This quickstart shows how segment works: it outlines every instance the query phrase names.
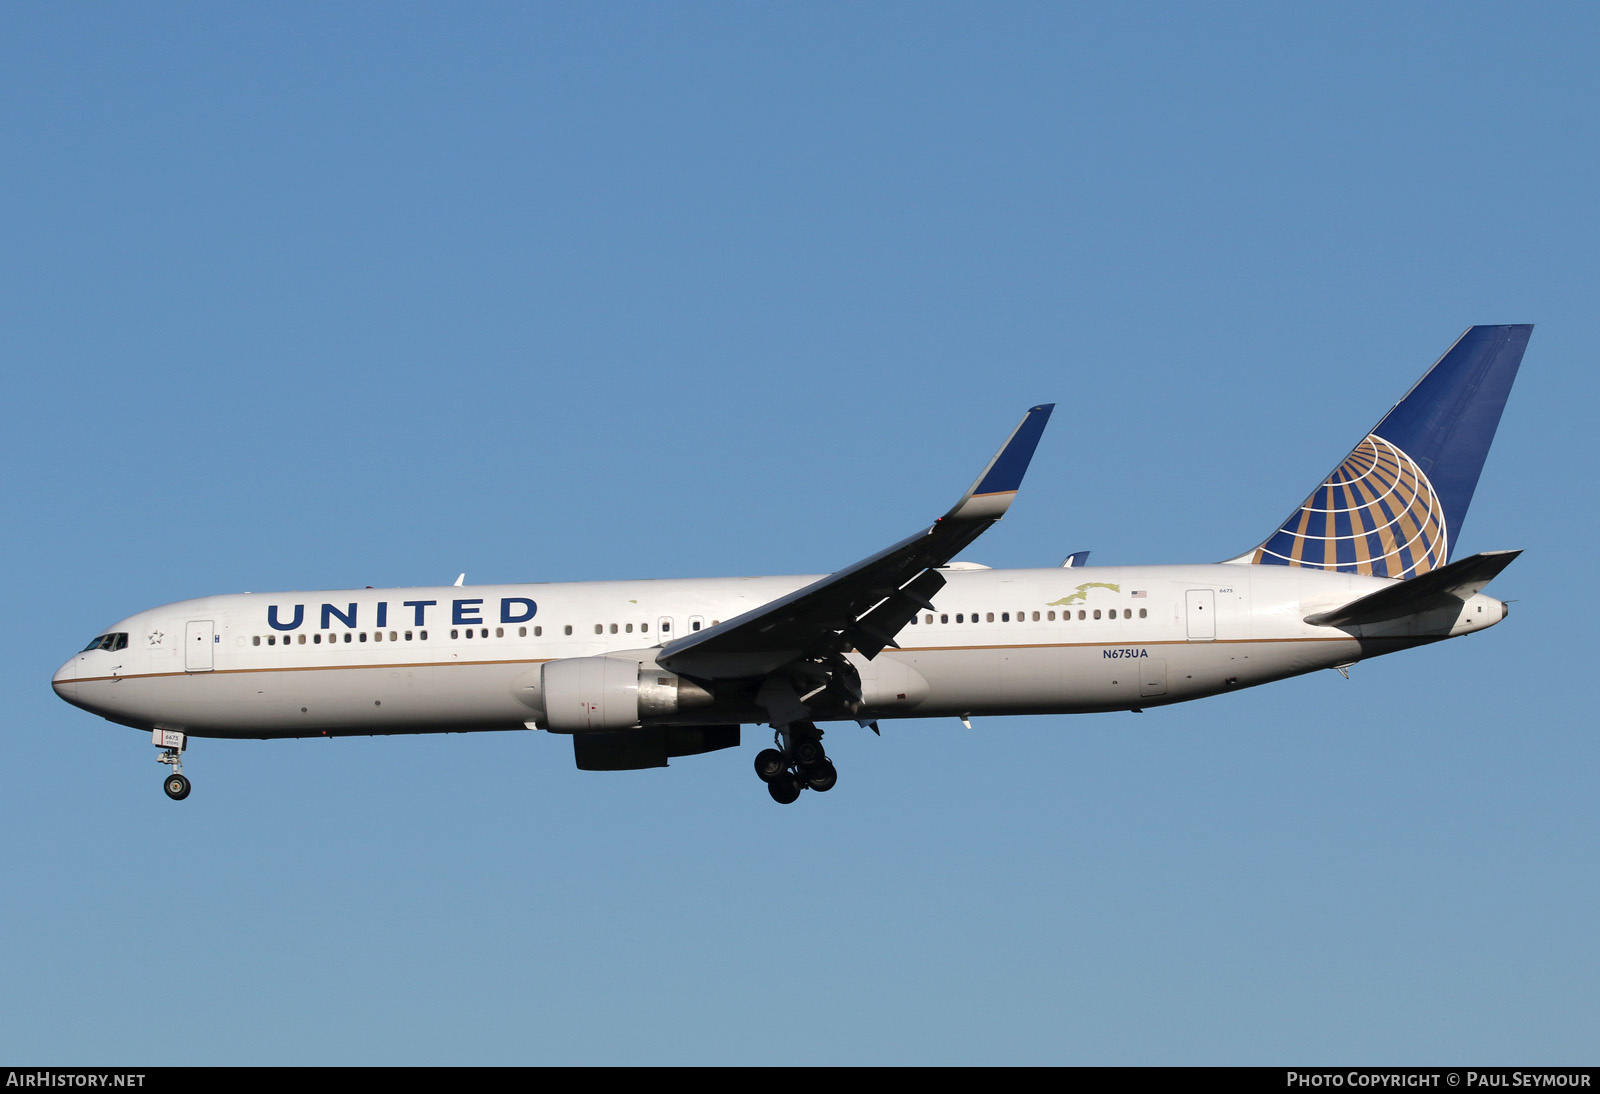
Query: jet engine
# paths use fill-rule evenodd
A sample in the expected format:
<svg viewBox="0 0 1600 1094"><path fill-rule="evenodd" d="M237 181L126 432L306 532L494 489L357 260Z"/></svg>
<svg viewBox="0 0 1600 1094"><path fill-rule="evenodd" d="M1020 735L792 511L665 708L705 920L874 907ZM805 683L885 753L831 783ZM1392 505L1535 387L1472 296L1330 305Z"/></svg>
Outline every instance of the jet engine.
<svg viewBox="0 0 1600 1094"><path fill-rule="evenodd" d="M647 653L562 659L545 663L541 670L541 698L549 732L578 734L631 729L649 721L660 721L682 713L712 707L714 699L711 693L692 681L657 667Z"/></svg>

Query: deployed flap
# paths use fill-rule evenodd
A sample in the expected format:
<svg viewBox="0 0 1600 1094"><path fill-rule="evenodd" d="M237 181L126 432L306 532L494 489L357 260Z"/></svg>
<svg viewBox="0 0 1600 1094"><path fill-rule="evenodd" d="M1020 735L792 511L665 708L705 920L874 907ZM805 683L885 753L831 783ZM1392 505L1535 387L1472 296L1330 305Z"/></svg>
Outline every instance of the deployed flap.
<svg viewBox="0 0 1600 1094"><path fill-rule="evenodd" d="M882 650L919 608L931 608L931 598L945 582L936 568L946 563L1003 515L1020 486L1054 404L1032 407L982 473L954 507L930 527L823 579L735 618L666 644L656 662L668 670L703 677L746 677L764 675L801 656L838 653L854 648L870 659Z"/></svg>
<svg viewBox="0 0 1600 1094"><path fill-rule="evenodd" d="M1520 554L1520 549L1475 554L1419 576L1389 586L1336 609L1306 616L1304 621L1310 625L1334 627L1365 625L1417 614L1453 601L1464 601L1479 592Z"/></svg>

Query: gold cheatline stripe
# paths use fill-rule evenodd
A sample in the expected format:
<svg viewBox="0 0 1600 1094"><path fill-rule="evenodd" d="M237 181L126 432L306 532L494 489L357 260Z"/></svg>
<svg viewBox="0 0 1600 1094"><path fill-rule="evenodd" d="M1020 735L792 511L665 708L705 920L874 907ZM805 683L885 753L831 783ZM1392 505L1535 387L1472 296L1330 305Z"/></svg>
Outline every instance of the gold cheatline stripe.
<svg viewBox="0 0 1600 1094"><path fill-rule="evenodd" d="M558 659L554 658L537 658L533 659L509 659L493 661L463 661L342 665L314 665L206 670L202 669L151 673L137 673L60 681L65 685L75 683L208 675L212 676L272 672L287 672L386 669L393 670L419 668L456 666L460 667L529 664L539 664Z"/></svg>
<svg viewBox="0 0 1600 1094"><path fill-rule="evenodd" d="M1123 648L1135 646L1259 644L1263 643L1357 641L1353 636L1306 636L1295 638L1225 639L1213 640L1172 639L1168 640L1128 640L1116 642L1086 642L915 647L901 647L896 653L1002 650L1097 648ZM464 662L395 663L366 665L339 665L185 671L107 676L61 681L63 685L121 680L192 676L213 676L268 672L356 670L361 669L407 669L433 667L460 667L546 663L557 658Z"/></svg>

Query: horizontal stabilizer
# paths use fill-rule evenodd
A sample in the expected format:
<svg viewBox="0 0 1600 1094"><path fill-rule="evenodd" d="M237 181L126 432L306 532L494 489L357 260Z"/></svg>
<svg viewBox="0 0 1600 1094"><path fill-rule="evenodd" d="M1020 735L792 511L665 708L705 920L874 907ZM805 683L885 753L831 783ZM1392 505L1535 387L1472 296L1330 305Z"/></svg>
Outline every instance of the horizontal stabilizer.
<svg viewBox="0 0 1600 1094"><path fill-rule="evenodd" d="M1448 606L1451 601L1462 602L1479 592L1520 554L1520 549L1479 553L1377 591L1336 609L1306 616L1304 622L1316 626L1339 627L1371 624L1418 614L1436 608Z"/></svg>

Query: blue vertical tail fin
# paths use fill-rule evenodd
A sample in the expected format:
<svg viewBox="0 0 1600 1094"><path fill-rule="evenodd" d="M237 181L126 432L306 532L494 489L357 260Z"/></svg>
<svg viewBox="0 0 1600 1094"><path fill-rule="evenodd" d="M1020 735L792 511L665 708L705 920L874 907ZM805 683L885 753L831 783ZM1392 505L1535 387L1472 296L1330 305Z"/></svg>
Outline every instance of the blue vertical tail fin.
<svg viewBox="0 0 1600 1094"><path fill-rule="evenodd" d="M1232 562L1296 566L1408 579L1448 563L1532 330L1531 324L1470 327L1271 537Z"/></svg>

